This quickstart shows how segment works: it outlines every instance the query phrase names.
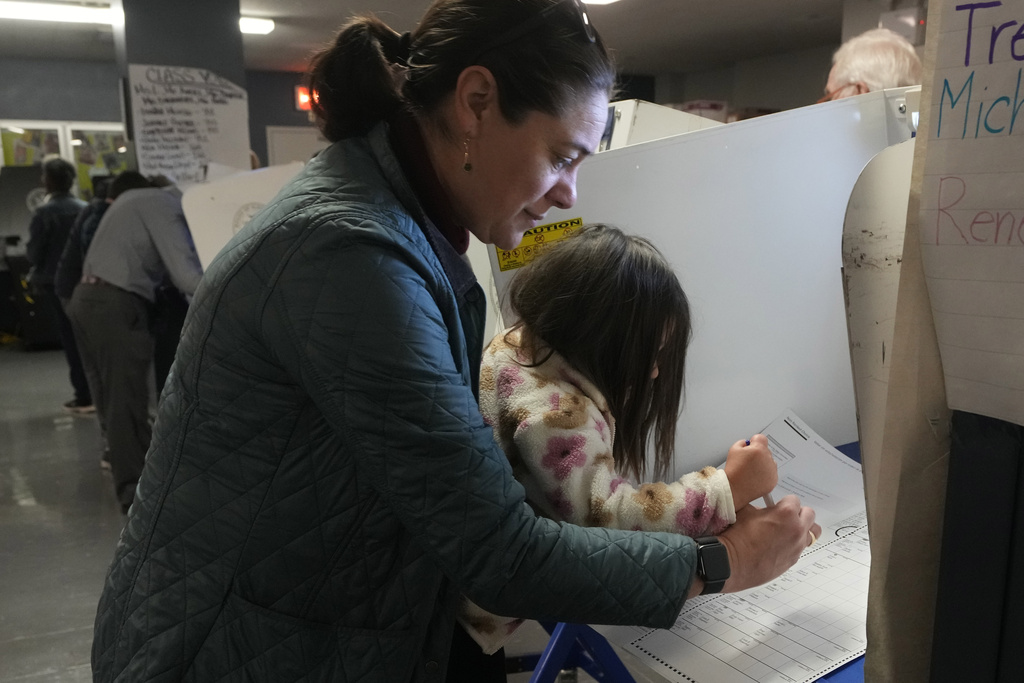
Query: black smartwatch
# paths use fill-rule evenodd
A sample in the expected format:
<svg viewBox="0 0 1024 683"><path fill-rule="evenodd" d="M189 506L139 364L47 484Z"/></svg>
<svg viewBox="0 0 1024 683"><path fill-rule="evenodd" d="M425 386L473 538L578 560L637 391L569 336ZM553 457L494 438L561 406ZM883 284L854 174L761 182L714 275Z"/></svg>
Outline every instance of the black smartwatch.
<svg viewBox="0 0 1024 683"><path fill-rule="evenodd" d="M716 536L708 536L695 539L697 547L697 575L705 582L701 595L720 593L731 573L728 552L726 548Z"/></svg>

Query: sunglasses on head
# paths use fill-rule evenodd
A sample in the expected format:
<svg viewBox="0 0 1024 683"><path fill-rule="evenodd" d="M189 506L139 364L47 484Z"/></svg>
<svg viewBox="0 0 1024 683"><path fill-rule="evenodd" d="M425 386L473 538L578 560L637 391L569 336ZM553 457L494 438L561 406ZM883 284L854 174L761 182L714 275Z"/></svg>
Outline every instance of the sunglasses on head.
<svg viewBox="0 0 1024 683"><path fill-rule="evenodd" d="M584 4L581 0L556 0L535 15L524 21L503 34L499 34L490 45L477 55L474 61L484 54L500 47L513 43L534 31L545 23L558 8L567 3L572 5L575 16L579 23L579 29L590 43L596 42L596 34L591 23Z"/></svg>

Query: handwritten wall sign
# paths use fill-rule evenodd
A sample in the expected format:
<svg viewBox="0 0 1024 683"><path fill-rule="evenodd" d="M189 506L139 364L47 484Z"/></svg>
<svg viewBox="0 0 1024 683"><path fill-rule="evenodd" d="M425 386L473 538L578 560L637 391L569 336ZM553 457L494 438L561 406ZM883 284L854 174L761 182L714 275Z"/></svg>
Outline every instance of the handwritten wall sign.
<svg viewBox="0 0 1024 683"><path fill-rule="evenodd" d="M204 180L206 166L213 162L244 170L249 168L249 146L247 93L243 88L208 70L198 68L133 64L128 66L133 130L140 172L145 175L163 174L182 184Z"/></svg>
<svg viewBox="0 0 1024 683"><path fill-rule="evenodd" d="M919 217L922 252L950 407L1024 425L1024 81L1024 7L1021 3L993 1L972 3L944 0L931 6L941 23L927 129L920 134L928 137Z"/></svg>

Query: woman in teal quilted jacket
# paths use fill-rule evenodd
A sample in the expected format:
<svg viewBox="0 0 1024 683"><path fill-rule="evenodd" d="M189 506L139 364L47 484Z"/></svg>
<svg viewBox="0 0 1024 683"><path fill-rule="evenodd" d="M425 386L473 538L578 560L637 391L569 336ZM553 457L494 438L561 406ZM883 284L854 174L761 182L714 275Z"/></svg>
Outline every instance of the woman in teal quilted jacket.
<svg viewBox="0 0 1024 683"><path fill-rule="evenodd" d="M579 528L535 516L477 407L478 372L483 343L484 296L463 256L470 234L509 249L553 207L572 207L579 164L597 149L604 127L615 71L579 0L436 0L412 33L399 35L373 17L357 18L342 28L333 46L314 59L310 79L315 111L332 145L315 157L216 257L197 290L162 400L145 466L98 608L93 653L94 681L382 681L502 680L501 659L484 657L454 621L460 594L496 614L579 622L670 626L686 600L712 581L717 589L740 590L772 579L794 563L817 528L812 511L790 497L771 510L742 515L720 538L732 576L700 574L697 545L684 535Z"/></svg>

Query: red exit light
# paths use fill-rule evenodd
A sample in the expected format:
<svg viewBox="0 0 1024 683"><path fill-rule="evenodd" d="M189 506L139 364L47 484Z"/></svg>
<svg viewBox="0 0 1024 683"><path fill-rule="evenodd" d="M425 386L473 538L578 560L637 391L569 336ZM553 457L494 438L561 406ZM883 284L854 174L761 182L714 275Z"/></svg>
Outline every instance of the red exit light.
<svg viewBox="0 0 1024 683"><path fill-rule="evenodd" d="M304 86L295 86L295 109L301 111L311 111L311 97L308 87Z"/></svg>

